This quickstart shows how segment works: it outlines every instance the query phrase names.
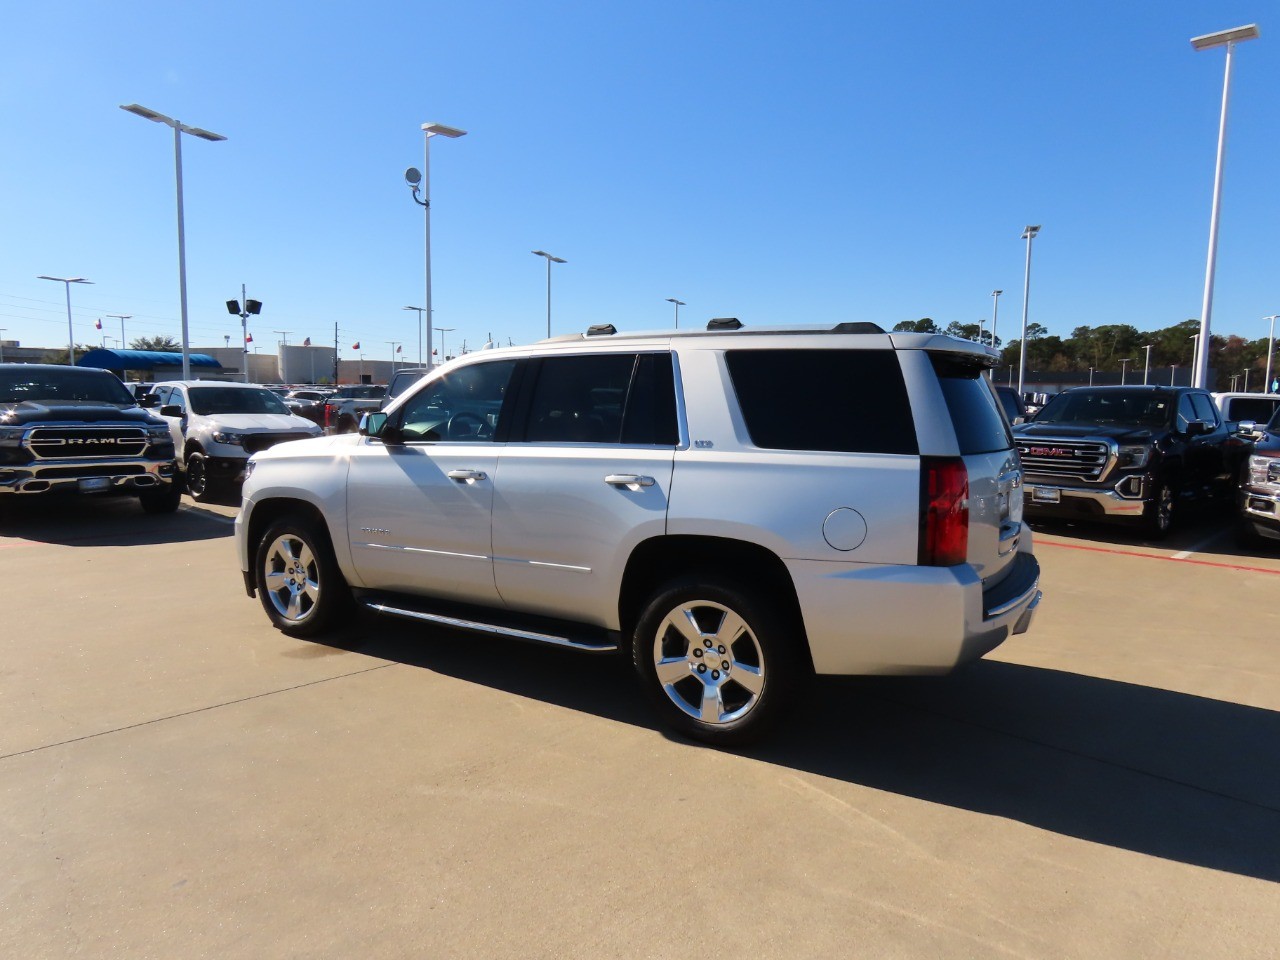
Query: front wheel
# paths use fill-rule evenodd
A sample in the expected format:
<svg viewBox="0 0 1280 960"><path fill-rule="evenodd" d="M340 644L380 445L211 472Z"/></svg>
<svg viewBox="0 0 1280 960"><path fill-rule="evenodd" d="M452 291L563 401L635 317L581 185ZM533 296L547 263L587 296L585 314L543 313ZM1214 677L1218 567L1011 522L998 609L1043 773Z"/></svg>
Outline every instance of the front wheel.
<svg viewBox="0 0 1280 960"><path fill-rule="evenodd" d="M685 736L717 746L742 745L760 737L776 724L792 701L802 673L802 631L771 604L728 583L676 580L659 589L651 598L637 624L632 641L633 665L664 722Z"/></svg>
<svg viewBox="0 0 1280 960"><path fill-rule="evenodd" d="M255 576L258 596L271 622L284 633L295 636L313 636L334 626L342 619L350 604L349 589L337 565L327 533L314 522L288 516L271 525L259 543L255 560Z"/></svg>
<svg viewBox="0 0 1280 960"><path fill-rule="evenodd" d="M1159 481L1153 499L1146 506L1142 521L1144 531L1149 539L1160 540L1165 538L1173 527L1174 493L1167 481Z"/></svg>
<svg viewBox="0 0 1280 960"><path fill-rule="evenodd" d="M147 514L162 514L176 512L181 504L181 486L176 477L170 482L157 489L150 489L139 494L139 501L142 508Z"/></svg>
<svg viewBox="0 0 1280 960"><path fill-rule="evenodd" d="M186 455L186 487L194 499L200 502L205 502L212 498L214 486L208 475L207 457L202 453L193 451Z"/></svg>

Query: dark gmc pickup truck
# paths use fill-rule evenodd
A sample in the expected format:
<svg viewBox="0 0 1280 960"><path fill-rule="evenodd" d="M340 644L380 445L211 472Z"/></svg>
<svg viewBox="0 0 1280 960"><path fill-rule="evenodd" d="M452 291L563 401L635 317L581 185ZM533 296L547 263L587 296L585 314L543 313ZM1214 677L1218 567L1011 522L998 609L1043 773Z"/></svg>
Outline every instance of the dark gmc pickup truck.
<svg viewBox="0 0 1280 960"><path fill-rule="evenodd" d="M137 496L144 510L150 513L174 512L180 504L181 490L175 482L175 453L167 425L140 407L130 391L109 371L56 365L0 364L0 506L24 495L85 494L124 494Z"/></svg>
<svg viewBox="0 0 1280 960"><path fill-rule="evenodd" d="M1152 538L1163 537L1173 524L1177 503L1214 498L1229 500L1240 463L1249 447L1231 434L1207 391L1187 388L1130 386L1076 388L1057 395L1030 421L1013 430L1024 471L1024 512L1028 519L1054 517L1139 523Z"/></svg>

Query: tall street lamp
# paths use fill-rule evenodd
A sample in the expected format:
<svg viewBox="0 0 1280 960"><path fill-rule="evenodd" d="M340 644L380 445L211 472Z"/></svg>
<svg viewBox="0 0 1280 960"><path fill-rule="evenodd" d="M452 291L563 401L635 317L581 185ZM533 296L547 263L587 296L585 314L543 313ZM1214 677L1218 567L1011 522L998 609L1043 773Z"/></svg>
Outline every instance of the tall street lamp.
<svg viewBox="0 0 1280 960"><path fill-rule="evenodd" d="M1258 37L1260 31L1256 23L1193 38L1189 41L1196 51L1226 46L1224 81L1217 150L1205 281L1199 346L1203 345L1204 351L1197 351L1191 385L1202 388L1207 385L1212 305L1218 236L1230 88L1234 47L1237 42Z"/></svg>
<svg viewBox="0 0 1280 960"><path fill-rule="evenodd" d="M678 315L680 306L688 305L684 302L676 298L666 298L666 302L674 303L675 315L675 329L678 329Z"/></svg>
<svg viewBox="0 0 1280 960"><path fill-rule="evenodd" d="M419 347L418 365L422 367L423 361L423 342L422 338L423 330L423 319L422 315L425 311L425 308L413 306L403 306L401 310L412 311L417 311L419 315L418 327Z"/></svg>
<svg viewBox="0 0 1280 960"><path fill-rule="evenodd" d="M383 341L391 346L391 372L394 377L395 371L396 353L401 341Z"/></svg>
<svg viewBox="0 0 1280 960"><path fill-rule="evenodd" d="M447 361L448 359L445 334L448 332L452 332L457 328L448 328L436 327L435 330L441 334L441 343L440 354L442 362Z"/></svg>
<svg viewBox="0 0 1280 960"><path fill-rule="evenodd" d="M132 318L132 315L106 315L112 319L118 319L121 323L121 336L120 341L121 349L125 349L127 342L125 338L125 330L124 321Z"/></svg>
<svg viewBox="0 0 1280 960"><path fill-rule="evenodd" d="M1003 290L996 289L992 291L993 305L992 336L992 345L994 349L996 345L996 337L998 313L998 298L1003 294Z"/></svg>
<svg viewBox="0 0 1280 960"><path fill-rule="evenodd" d="M1137 358L1122 358L1120 361L1122 365L1121 385L1126 385L1127 364L1131 362L1135 362Z"/></svg>
<svg viewBox="0 0 1280 960"><path fill-rule="evenodd" d="M1021 237L1027 241L1026 254L1026 262L1024 278L1024 298L1022 316L1022 325L1018 381L1018 393L1023 394L1025 385L1025 372L1027 349L1027 328L1032 242L1040 230L1042 225L1027 225Z"/></svg>
<svg viewBox="0 0 1280 960"><path fill-rule="evenodd" d="M558 263L562 264L567 262L566 260L552 255L542 250L531 251L534 255L546 258L547 264L547 337L550 338L551 334L551 267L552 263Z"/></svg>
<svg viewBox="0 0 1280 960"><path fill-rule="evenodd" d="M225 301L229 314L238 315L242 320L242 365L244 382L249 383L249 336L247 330L247 316L260 314L262 302L247 298L246 287L242 283L242 301L232 300Z"/></svg>
<svg viewBox="0 0 1280 960"><path fill-rule="evenodd" d="M182 341L182 379L190 379L190 361L186 274L182 167L181 156L181 134L186 133L214 142L227 140L225 136L200 128L187 125L155 111L137 104L121 105L121 109L149 120L168 125L174 132L179 266L181 329Z"/></svg>
<svg viewBox="0 0 1280 960"><path fill-rule="evenodd" d="M1191 376L1195 378L1199 360L1199 348L1201 333L1196 333L1187 338L1193 341L1192 364L1192 372Z"/></svg>
<svg viewBox="0 0 1280 960"><path fill-rule="evenodd" d="M1266 378L1264 384L1264 393L1272 392L1272 362L1275 340L1275 322L1280 316L1280 315L1271 315L1262 319L1270 322L1270 328L1266 370Z"/></svg>
<svg viewBox="0 0 1280 960"><path fill-rule="evenodd" d="M424 169L420 172L411 166L405 173L405 181L412 189L414 200L424 207L425 235L425 306L420 318L425 317L426 341L429 346L434 342L432 330L432 282L431 259L430 182L429 156L431 137L438 136L455 139L466 135L467 131L432 122L421 124L424 135ZM424 362L429 371L433 365L429 355ZM422 196L418 197L420 186Z"/></svg>
<svg viewBox="0 0 1280 960"><path fill-rule="evenodd" d="M71 304L69 290L72 283L92 285L93 282L86 279L77 277L69 278L62 278L42 275L37 278L58 282L63 282L65 286L69 340L69 365L75 365L74 336L72 323Z"/></svg>

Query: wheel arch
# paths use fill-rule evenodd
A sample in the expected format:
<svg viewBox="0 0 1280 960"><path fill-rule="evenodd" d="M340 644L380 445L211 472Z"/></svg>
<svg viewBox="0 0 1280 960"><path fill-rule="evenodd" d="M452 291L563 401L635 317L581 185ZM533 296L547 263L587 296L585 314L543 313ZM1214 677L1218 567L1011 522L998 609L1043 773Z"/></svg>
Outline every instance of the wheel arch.
<svg viewBox="0 0 1280 960"><path fill-rule="evenodd" d="M630 636L643 611L646 600L664 583L679 577L714 574L716 578L736 583L777 603L781 613L795 625L805 664L812 671L812 660L798 597L790 574L782 560L770 550L755 543L729 538L695 535L664 535L643 541L632 551L624 571L619 591L618 612L620 626L624 637Z"/></svg>
<svg viewBox="0 0 1280 960"><path fill-rule="evenodd" d="M317 507L307 501L284 497L265 499L256 503L248 518L247 542L249 563L251 569L263 536L270 526L283 517L294 516L313 524L326 535L329 541L330 548L334 548L334 538L322 511Z"/></svg>

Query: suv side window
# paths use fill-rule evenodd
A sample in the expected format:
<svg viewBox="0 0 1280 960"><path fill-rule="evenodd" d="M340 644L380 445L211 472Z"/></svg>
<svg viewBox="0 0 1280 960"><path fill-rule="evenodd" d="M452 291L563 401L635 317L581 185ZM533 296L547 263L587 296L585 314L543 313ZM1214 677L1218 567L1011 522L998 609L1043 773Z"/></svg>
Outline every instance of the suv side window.
<svg viewBox="0 0 1280 960"><path fill-rule="evenodd" d="M516 362L512 360L497 360L467 365L444 374L407 401L401 410L399 421L405 441L437 441L490 442L498 428L499 419Z"/></svg>
<svg viewBox="0 0 1280 960"><path fill-rule="evenodd" d="M157 407L165 405L169 402L168 398L173 388L166 386L160 386L153 389L152 395L157 398L156 403Z"/></svg>
<svg viewBox="0 0 1280 960"><path fill-rule="evenodd" d="M676 446L679 441L672 356L669 352L658 354L642 354L638 357L623 420L622 443L628 445Z"/></svg>
<svg viewBox="0 0 1280 960"><path fill-rule="evenodd" d="M621 441L624 413L636 366L637 355L628 353L546 357L540 361L529 405L525 440L531 442L575 442L617 444ZM643 431L641 419L637 413L636 432Z"/></svg>
<svg viewBox="0 0 1280 960"><path fill-rule="evenodd" d="M1190 394L1183 394L1179 400L1177 411L1176 430L1180 433L1185 433L1190 422L1196 419L1195 409L1192 405Z"/></svg>
<svg viewBox="0 0 1280 960"><path fill-rule="evenodd" d="M918 454L918 446L911 407L897 354L888 350L788 350L728 350L725 357L732 382L752 444L765 449L898 454Z"/></svg>
<svg viewBox="0 0 1280 960"><path fill-rule="evenodd" d="M1216 408L1207 394L1192 394L1191 398L1196 418L1207 422L1216 427L1219 422Z"/></svg>

